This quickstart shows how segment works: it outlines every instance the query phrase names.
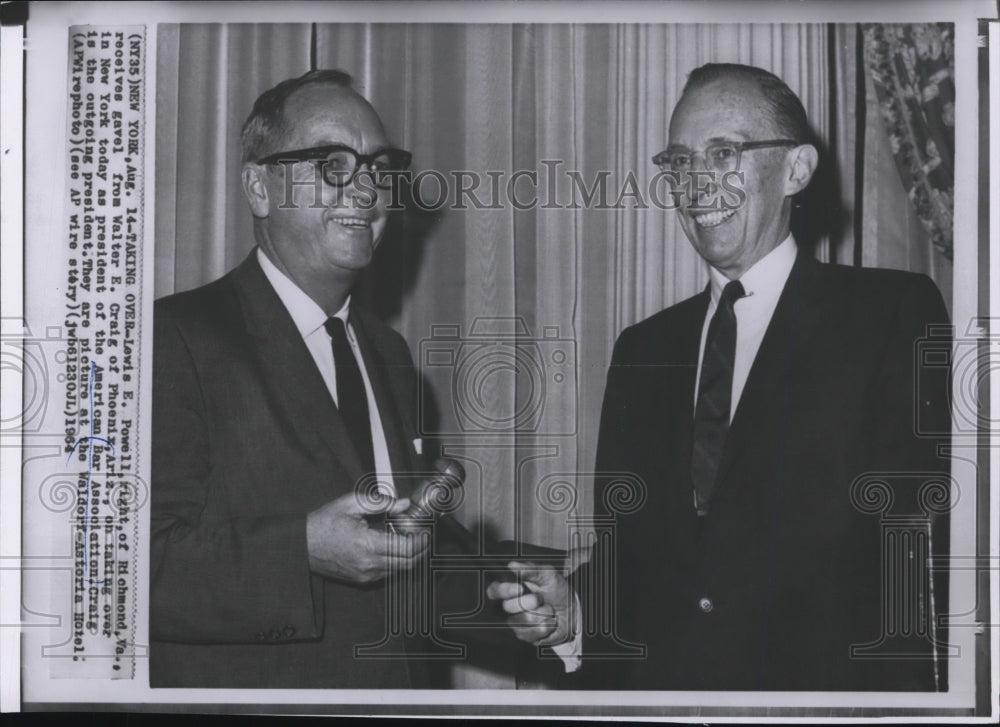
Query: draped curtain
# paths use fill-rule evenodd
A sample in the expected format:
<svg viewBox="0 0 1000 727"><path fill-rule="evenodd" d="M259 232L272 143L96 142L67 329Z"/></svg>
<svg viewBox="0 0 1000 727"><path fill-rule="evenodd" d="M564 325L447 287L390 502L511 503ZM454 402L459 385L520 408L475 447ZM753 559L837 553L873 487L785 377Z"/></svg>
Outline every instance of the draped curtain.
<svg viewBox="0 0 1000 727"><path fill-rule="evenodd" d="M878 107L888 135L898 171L920 221L928 231L933 246L948 259L952 259L952 228L953 214L955 107L953 25L948 23L864 25L864 58L879 100Z"/></svg>
<svg viewBox="0 0 1000 727"><path fill-rule="evenodd" d="M916 183L926 172L911 165L918 162L922 153L908 150L925 147L922 143L904 142L901 128L902 114L898 104L885 105L877 90L875 77L886 78L885 63L879 63L883 71L873 72L866 60L872 51L866 49L866 36L906 35L914 25L843 25L832 25L830 98L833 105L830 151L836 165L837 193L844 207L841 222L833 237L831 259L841 263L900 269L928 274L938 286L950 311L952 295L952 263L949 251L933 244L935 234L939 240L951 238L951 220L938 222L939 233L933 233L921 219L910 190ZM941 104L942 120L953 121L953 106L948 113ZM937 24L932 27L950 31L952 24ZM953 87L939 95L953 97ZM943 53L939 63L952 64ZM948 156L950 168L953 152L943 151ZM950 144L942 143L940 149L947 150ZM950 198L945 207L950 215Z"/></svg>
<svg viewBox="0 0 1000 727"><path fill-rule="evenodd" d="M533 208L464 209L410 210L393 221L374 263L360 282L355 295L406 337L425 382L419 407L429 443L464 461L469 474L460 518L497 536L565 548L567 517L590 511L591 477L604 379L614 340L623 328L701 290L708 280L706 267L685 238L673 213L619 194L632 174L643 198L654 169L649 158L667 145L669 117L690 70L708 61L732 61L762 66L781 76L802 99L821 145L833 155L826 170L834 172L815 208L846 215L837 202L849 185L835 174L854 150L837 119L849 113L843 75L849 62L825 25L508 25L424 24L214 25L159 25L157 95L156 295L188 289L217 278L242 260L253 247L250 215L239 189L239 129L256 96L276 83L315 67L345 69L381 115L390 140L414 153L413 171L496 173L506 182L517 171L535 171L540 203ZM819 259L850 262L851 232L835 225L812 243ZM576 172L588 189L604 172L610 201L624 201L617 210L568 203L579 190L568 172ZM443 350L497 364L470 371L428 364ZM457 686L512 686L505 678L464 669L456 677ZM552 497L557 483L568 483L562 499Z"/></svg>

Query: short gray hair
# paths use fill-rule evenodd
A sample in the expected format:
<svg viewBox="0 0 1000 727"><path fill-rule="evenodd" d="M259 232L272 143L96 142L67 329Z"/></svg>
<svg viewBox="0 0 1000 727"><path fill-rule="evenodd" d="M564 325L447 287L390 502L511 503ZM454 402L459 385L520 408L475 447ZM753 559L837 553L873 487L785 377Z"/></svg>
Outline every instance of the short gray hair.
<svg viewBox="0 0 1000 727"><path fill-rule="evenodd" d="M241 138L242 162L253 162L275 151L273 147L285 130L283 113L287 99L298 89L311 84L328 84L342 87L353 91L351 75L339 70L312 70L298 77L285 80L260 95L256 100L250 113L242 127Z"/></svg>

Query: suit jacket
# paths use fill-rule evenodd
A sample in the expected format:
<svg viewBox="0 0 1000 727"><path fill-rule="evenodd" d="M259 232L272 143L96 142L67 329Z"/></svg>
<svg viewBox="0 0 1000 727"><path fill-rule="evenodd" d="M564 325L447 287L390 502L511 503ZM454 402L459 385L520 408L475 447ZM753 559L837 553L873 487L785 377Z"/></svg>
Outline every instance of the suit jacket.
<svg viewBox="0 0 1000 727"><path fill-rule="evenodd" d="M595 471L632 473L645 487L641 508L615 507L614 478L597 476L594 513L615 516L614 554L598 553L578 575L584 611L600 607L615 620L614 636L591 627L585 635L583 666L577 680L592 687L669 690L932 690L944 686L945 664L931 660L934 637L943 642L943 630L930 624L928 583L913 581L914 595L902 597L882 575L887 563L923 561L928 506L918 491L948 467L934 449L941 440L915 434L915 414L941 432L949 422L947 368L922 372L915 367L915 347L929 324L948 322L938 289L926 277L902 272L826 265L798 256L750 372L727 436L709 516L700 520L694 511L690 473L695 385L700 338L709 300L708 290L623 331L617 342L608 374ZM587 659L586 654L624 654L623 643L643 648L642 659ZM934 517L933 546L938 550L947 543L947 516ZM937 613L946 613L947 587L939 573L933 589ZM602 606L595 606L594 585L614 593ZM877 645L852 655L851 646ZM908 522L886 520L900 515L914 518ZM888 488L893 503L879 500ZM614 570L598 564L607 556Z"/></svg>
<svg viewBox="0 0 1000 727"><path fill-rule="evenodd" d="M356 659L355 646L380 642L386 634L386 590L383 583L364 587L317 577L309 571L305 523L307 512L351 491L363 473L360 460L318 370L284 306L252 255L237 268L209 285L157 301L155 308L151 560L151 686L232 687L428 687L426 670L402 659ZM423 470L414 449L416 382L411 356L403 339L358 306L352 306L352 320L379 408L394 473ZM401 491L407 487L406 478L397 478Z"/></svg>

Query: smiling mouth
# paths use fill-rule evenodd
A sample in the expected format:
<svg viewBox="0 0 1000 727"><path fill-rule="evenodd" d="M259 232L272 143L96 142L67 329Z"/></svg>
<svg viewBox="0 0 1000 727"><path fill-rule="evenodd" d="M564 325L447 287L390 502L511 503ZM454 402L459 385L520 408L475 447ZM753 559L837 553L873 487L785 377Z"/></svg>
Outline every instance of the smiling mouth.
<svg viewBox="0 0 1000 727"><path fill-rule="evenodd" d="M691 217L700 228L708 228L720 225L735 214L736 209L731 209L727 210L721 210L698 214L690 214Z"/></svg>
<svg viewBox="0 0 1000 727"><path fill-rule="evenodd" d="M336 217L332 220L337 224L343 227L354 230L366 230L371 228L371 221L367 219L358 217Z"/></svg>

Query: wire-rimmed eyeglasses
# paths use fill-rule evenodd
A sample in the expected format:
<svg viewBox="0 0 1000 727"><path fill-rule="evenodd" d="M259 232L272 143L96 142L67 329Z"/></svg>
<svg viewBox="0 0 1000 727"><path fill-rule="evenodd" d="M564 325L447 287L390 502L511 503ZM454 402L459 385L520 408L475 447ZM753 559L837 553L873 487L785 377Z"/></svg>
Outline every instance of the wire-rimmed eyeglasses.
<svg viewBox="0 0 1000 727"><path fill-rule="evenodd" d="M695 156L702 155L706 169L722 173L739 170L742 151L781 146L797 146L798 142L788 139L774 139L758 141L719 141L708 144L703 151L696 151L683 147L671 147L652 158L653 163L659 167L661 171L688 172L692 169Z"/></svg>

